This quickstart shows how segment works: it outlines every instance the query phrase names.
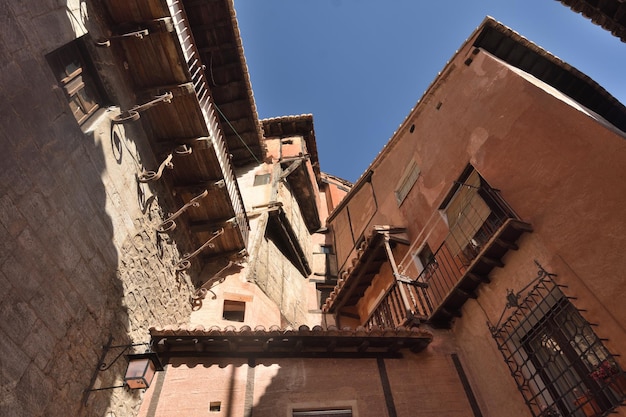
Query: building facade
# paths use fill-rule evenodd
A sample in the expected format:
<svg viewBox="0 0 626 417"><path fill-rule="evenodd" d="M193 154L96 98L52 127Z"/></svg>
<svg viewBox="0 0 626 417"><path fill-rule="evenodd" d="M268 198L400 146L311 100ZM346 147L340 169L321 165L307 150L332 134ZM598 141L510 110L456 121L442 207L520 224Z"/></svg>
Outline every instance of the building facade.
<svg viewBox="0 0 626 417"><path fill-rule="evenodd" d="M320 171L312 114L258 120L232 1L157 0L135 1L110 0L33 6L11 1L3 6L3 70L3 161L0 226L7 237L0 259L2 326L0 348L1 415L19 416L331 416L577 416L626 415L623 352L626 344L621 297L626 289L620 275L626 223L620 220L625 153L626 109L595 82L501 24L487 18L456 53L355 185ZM147 349L157 354L164 366L143 391L130 389L121 381L127 364L123 354Z"/></svg>
<svg viewBox="0 0 626 417"><path fill-rule="evenodd" d="M625 108L591 80L502 25L488 18L450 61L363 176L328 219L337 255L339 279L323 310L336 316L340 326L405 326L425 323L450 331L483 415L603 415L609 412L624 413L619 405L623 399L621 354L624 344L623 309L615 295L625 292L620 276L621 257L613 248L623 245L623 226L595 220L619 211L622 200L618 178L624 178L623 167L618 162L624 137ZM594 242L593 255L583 242Z"/></svg>

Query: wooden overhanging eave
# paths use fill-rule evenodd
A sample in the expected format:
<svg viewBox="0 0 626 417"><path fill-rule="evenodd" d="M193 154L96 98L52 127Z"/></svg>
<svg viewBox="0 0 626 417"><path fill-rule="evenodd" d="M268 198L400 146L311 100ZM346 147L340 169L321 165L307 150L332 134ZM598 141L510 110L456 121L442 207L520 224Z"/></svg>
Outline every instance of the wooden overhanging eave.
<svg viewBox="0 0 626 417"><path fill-rule="evenodd" d="M472 42L473 48L479 48L495 56L509 64L526 72L562 92L587 108L595 112L622 131L626 131L626 107L595 81L575 68L561 60L502 24L490 18L486 18ZM592 8L587 5L592 17L602 15L603 11L597 10L591 12ZM622 13L626 14L626 3L620 5ZM626 37L626 32L621 25L621 36ZM581 0L576 0L576 4L588 2ZM572 6L572 1L561 1ZM610 3L615 0L611 0L603 3Z"/></svg>
<svg viewBox="0 0 626 417"><path fill-rule="evenodd" d="M367 289L372 283L374 277L378 274L383 263L389 262L394 272L397 268L390 249L398 243L405 244L411 243L405 237L405 229L388 226L375 226L369 238L364 240L361 246L356 250L356 257L352 259L352 266L342 273L339 278L336 286L324 305L322 310L332 313L338 312L343 308L355 306L362 297Z"/></svg>
<svg viewBox="0 0 626 417"><path fill-rule="evenodd" d="M301 161L285 161L281 162L281 167L285 170L294 165L297 165L294 170L286 175L286 179L289 184L300 209L304 221L309 232L314 233L322 227L317 202L317 191L314 186L315 179L311 178L307 164L306 158L302 157Z"/></svg>
<svg viewBox="0 0 626 417"><path fill-rule="evenodd" d="M276 239L275 244L283 251L285 255L306 279L312 272L304 251L300 245L298 237L294 231L281 205L275 209L269 211L269 217L267 226L268 230L266 234Z"/></svg>
<svg viewBox="0 0 626 417"><path fill-rule="evenodd" d="M592 1L588 0L560 0L560 2L589 19L595 24L600 26L614 35L619 38L622 42L626 42L626 2L619 0Z"/></svg>
<svg viewBox="0 0 626 417"><path fill-rule="evenodd" d="M244 54L233 1L229 0L200 1L194 0L182 0L188 16L192 33L198 48L199 57L205 67L212 94L223 129L222 129L234 166L240 166L264 160L265 150L262 143L263 138Z"/></svg>
<svg viewBox="0 0 626 417"><path fill-rule="evenodd" d="M302 136L306 145L306 151L309 157L315 177L315 180L318 185L321 180L321 172L319 166L319 162L312 114L305 114L301 115L296 115L284 116L260 120L263 128L264 137L268 138L272 137L283 138L295 136Z"/></svg>
<svg viewBox="0 0 626 417"><path fill-rule="evenodd" d="M325 330L318 326L311 329L304 325L298 330L253 330L245 326L239 331L233 328L219 329L166 330L150 329L152 350L156 352L161 359L171 360L175 358L211 356L227 357L355 357L373 355L377 356L382 355L399 356L404 349L415 353L423 350L433 339L432 333L422 329L406 329L402 328L382 330L376 328L368 330L361 328L355 330L330 328Z"/></svg>

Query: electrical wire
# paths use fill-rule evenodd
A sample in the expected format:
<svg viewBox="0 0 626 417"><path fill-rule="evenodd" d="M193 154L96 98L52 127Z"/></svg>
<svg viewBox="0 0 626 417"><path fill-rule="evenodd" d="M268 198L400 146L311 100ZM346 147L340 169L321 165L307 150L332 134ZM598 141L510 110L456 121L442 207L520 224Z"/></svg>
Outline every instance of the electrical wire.
<svg viewBox="0 0 626 417"><path fill-rule="evenodd" d="M216 109L221 116L226 122L242 143L258 164L261 164L261 162L252 151L250 148L240 135L236 130L229 120L224 114L218 106L214 103Z"/></svg>
<svg viewBox="0 0 626 417"><path fill-rule="evenodd" d="M242 143L258 164L261 163L243 139L235 129L230 122L217 105L216 103L213 103L221 116L227 123ZM209 68L209 72L213 86L217 87L221 87L223 85L218 85L215 80L213 70L213 55L214 54L210 53Z"/></svg>

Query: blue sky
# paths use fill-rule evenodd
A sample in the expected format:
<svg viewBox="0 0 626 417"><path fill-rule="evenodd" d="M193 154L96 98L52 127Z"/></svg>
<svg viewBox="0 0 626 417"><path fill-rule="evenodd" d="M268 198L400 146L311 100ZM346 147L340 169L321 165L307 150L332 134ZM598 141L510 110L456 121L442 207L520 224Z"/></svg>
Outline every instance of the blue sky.
<svg viewBox="0 0 626 417"><path fill-rule="evenodd" d="M626 83L623 70L626 66L626 44L555 0L465 0L449 1L389 0L234 0L259 116L263 118L308 113L313 113L321 170L354 182L368 166L449 59L488 14L590 76L622 102L626 103Z"/></svg>

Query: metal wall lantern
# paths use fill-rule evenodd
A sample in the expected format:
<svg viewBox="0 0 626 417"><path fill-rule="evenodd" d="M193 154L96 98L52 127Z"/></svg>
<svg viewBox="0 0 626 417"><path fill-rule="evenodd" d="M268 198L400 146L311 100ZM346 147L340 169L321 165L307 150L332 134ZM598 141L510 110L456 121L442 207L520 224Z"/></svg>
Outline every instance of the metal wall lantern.
<svg viewBox="0 0 626 417"><path fill-rule="evenodd" d="M130 348L138 346L147 346L147 343L120 345L111 345L112 338L109 338L107 345L103 346L103 350L98 367L95 371L92 377L89 388L84 391L83 402L86 406L90 392L115 389L120 388L127 388L132 390L139 389L147 389L151 384L155 374L158 371L163 371L163 366L156 353L149 350L143 353L137 353L122 355ZM122 356L126 356L127 366L123 380L123 385L118 385L105 387L93 388L95 384L98 374L111 368ZM103 362L107 354L111 349L121 349L118 355L109 363Z"/></svg>
<svg viewBox="0 0 626 417"><path fill-rule="evenodd" d="M154 352L145 352L147 353L125 355L128 360L128 364L124 379L124 382L127 387L131 389L147 389L150 385L154 376L157 371L162 371L163 367L156 353Z"/></svg>

